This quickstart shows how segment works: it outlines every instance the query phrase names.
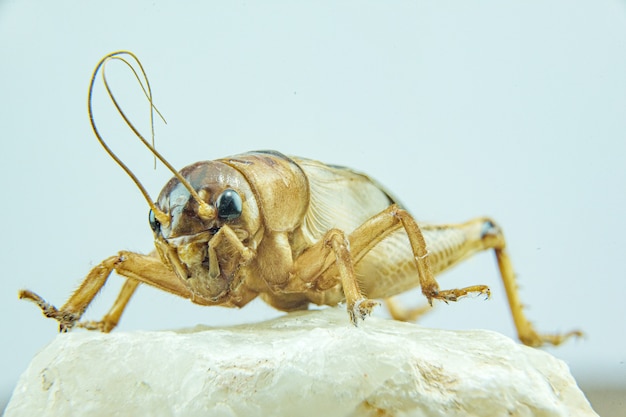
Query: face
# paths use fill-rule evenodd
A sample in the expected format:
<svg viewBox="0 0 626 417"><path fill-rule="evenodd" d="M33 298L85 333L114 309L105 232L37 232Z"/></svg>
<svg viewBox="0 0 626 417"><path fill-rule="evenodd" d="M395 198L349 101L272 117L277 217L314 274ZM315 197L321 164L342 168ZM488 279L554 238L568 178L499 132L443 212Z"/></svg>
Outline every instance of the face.
<svg viewBox="0 0 626 417"><path fill-rule="evenodd" d="M204 297L217 301L227 295L237 270L237 256L222 238L218 252L217 265L211 265L209 249L214 238L222 228L229 227L245 246L253 246L254 239L260 227L259 210L253 193L247 181L240 172L229 166L217 161L197 162L183 169L181 173L202 200L215 209L215 215L210 218L202 217L199 213L200 204L183 184L176 178L171 179L163 189L156 204L159 209L169 216L169 224L161 224L150 211L150 223L155 235L155 245L164 262L170 266L180 279L187 281L188 286Z"/></svg>

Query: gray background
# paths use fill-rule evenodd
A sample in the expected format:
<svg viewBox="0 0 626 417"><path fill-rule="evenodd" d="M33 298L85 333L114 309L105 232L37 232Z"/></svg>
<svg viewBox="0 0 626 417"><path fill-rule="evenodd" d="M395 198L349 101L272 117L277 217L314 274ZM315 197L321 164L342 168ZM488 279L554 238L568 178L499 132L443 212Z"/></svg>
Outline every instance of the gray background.
<svg viewBox="0 0 626 417"><path fill-rule="evenodd" d="M56 323L43 318L33 305L16 300L17 290L26 286L60 306L92 266L120 249L148 252L152 247L146 204L133 184L102 150L89 129L85 104L89 77L98 59L116 49L136 51L148 72L157 104L168 120L167 126L157 122L157 147L176 167L255 149L272 149L364 170L396 193L419 220L454 222L481 215L492 215L504 228L530 318L544 331L584 329L586 338L549 351L567 362L585 390L626 387L626 346L624 288L626 80L626 7L624 1L419 1L387 3L365 2L265 2L262 7L251 2L164 4L150 1L110 2L102 5L84 1L31 2L0 0L0 111L2 218L0 329L2 333L0 391L5 400L32 356L56 336ZM492 254L483 254L441 277L443 288L481 283L492 286L493 300L470 299L451 305L440 305L420 323L426 326L455 329L484 328L515 335ZM177 328L201 323L214 325L259 320L281 314L257 301L241 310L197 307L186 300L142 286L127 311L118 331ZM99 85L95 100L97 121L111 144L140 177L154 198L171 175L162 167L152 170L152 160L114 114ZM146 105L126 69L110 66L111 82L138 125L147 133ZM98 319L111 303L122 280L114 276L87 316ZM416 306L425 300L415 291L403 299Z"/></svg>

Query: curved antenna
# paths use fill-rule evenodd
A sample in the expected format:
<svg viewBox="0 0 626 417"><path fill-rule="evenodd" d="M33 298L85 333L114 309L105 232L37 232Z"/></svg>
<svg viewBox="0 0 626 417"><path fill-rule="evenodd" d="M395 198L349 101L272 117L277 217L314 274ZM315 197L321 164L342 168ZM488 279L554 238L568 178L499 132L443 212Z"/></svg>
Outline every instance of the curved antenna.
<svg viewBox="0 0 626 417"><path fill-rule="evenodd" d="M216 218L215 209L203 200L184 177L147 141L130 121L115 98L106 78L106 63L111 60L119 60L126 64L132 71L140 85L150 105L150 119L152 139L154 144L154 110L164 120L162 115L154 105L150 85L146 74L140 61L132 52L122 50L110 53L101 59L94 70L91 78L88 96L88 111L91 126L98 140L106 151L127 174L137 186L154 213L157 220L164 225L168 225L170 220L168 215L156 207L145 188L131 170L117 156L108 146L99 132L95 123L92 106L92 99L95 80L98 72L102 67L102 78L108 94L117 110L127 125L156 158L160 160L175 176L197 202L199 206L198 215L205 219ZM129 56L136 62L141 72L142 78L138 73L133 66L124 56ZM145 88L141 78L145 79Z"/></svg>
<svg viewBox="0 0 626 417"><path fill-rule="evenodd" d="M165 124L167 123L164 117L152 102L150 87L148 82L148 90L144 87L143 82L132 64L127 60L114 53L108 58L118 60L124 63L132 71L146 98L151 104L150 120L151 130L151 146L155 149L154 116L152 110L156 111ZM112 95L112 91L109 87L105 74L106 68L106 63L103 64L103 80L108 93L116 105L117 111L121 111L120 107L117 106L117 102ZM140 63L136 57L134 58L139 64L143 72L143 69ZM156 169L156 156L154 156L154 166ZM144 78L148 81L144 71ZM127 53L124 51L120 51L119 53Z"/></svg>

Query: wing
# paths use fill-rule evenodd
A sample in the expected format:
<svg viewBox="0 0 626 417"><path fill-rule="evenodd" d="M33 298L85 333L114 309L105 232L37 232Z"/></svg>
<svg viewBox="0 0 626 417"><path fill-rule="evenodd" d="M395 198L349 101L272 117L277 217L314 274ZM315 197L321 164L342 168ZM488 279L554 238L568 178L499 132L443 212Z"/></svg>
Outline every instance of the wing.
<svg viewBox="0 0 626 417"><path fill-rule="evenodd" d="M395 202L388 192L368 176L343 167L327 165L313 160L298 158L293 158L306 174L308 179L310 192L310 203L302 227L304 237L311 243L318 241L330 228L338 228L349 234L368 219Z"/></svg>

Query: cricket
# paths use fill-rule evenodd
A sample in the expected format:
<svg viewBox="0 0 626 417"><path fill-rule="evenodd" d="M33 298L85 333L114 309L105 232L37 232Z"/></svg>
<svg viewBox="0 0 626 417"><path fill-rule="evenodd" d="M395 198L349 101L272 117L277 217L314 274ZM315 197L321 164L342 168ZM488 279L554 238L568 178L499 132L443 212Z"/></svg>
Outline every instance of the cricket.
<svg viewBox="0 0 626 417"><path fill-rule="evenodd" d="M242 307L257 297L280 311L303 310L311 304L332 306L345 302L349 321L356 326L384 299L393 319L414 321L425 309L408 310L398 306L391 297L419 286L430 307L436 299L448 303L473 294L489 297L492 291L484 284L455 289L441 289L435 276L479 252L493 250L519 340L529 346L558 345L573 336L582 336L578 330L560 334L538 333L525 316L502 229L492 219L481 217L457 224L428 224L417 221L392 195L369 176L351 169L303 158L286 156L276 151L255 151L219 159L195 162L178 172L135 127L123 112L106 79L106 65L116 59L131 68L149 103L152 128L155 111L150 84L140 61L131 51L116 51L105 56L98 63L91 78L88 96L89 117L95 136L107 152L136 184L149 206L149 222L154 238L155 250L147 254L123 251L105 259L91 270L62 307L56 308L31 290L19 290L19 297L36 303L45 316L58 321L61 333L76 328L109 332L115 328L132 296L140 284L150 285L204 306ZM136 176L108 147L96 126L92 106L93 90L99 71L109 97L124 121L147 148L173 175L154 202ZM82 316L113 272L126 279L111 309L98 321L84 321Z"/></svg>

